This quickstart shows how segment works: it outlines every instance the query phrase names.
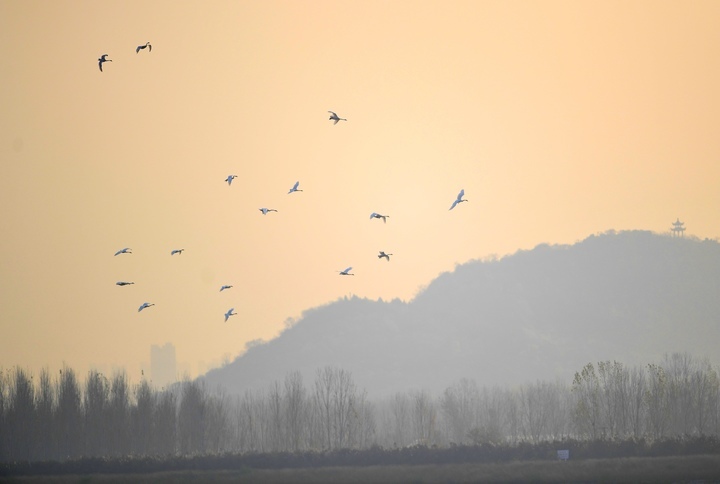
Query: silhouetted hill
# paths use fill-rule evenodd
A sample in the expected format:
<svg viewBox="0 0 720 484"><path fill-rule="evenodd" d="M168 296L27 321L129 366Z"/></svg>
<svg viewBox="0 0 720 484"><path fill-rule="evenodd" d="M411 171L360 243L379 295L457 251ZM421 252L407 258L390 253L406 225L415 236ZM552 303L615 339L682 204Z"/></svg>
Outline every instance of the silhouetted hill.
<svg viewBox="0 0 720 484"><path fill-rule="evenodd" d="M265 387L296 369L303 373L306 385L312 385L317 369L329 365L350 370L357 385L374 397L417 387L439 392L462 377L472 378L482 385L515 385L539 379L571 381L573 374L589 362L614 359L630 365L658 362L665 353L686 352L699 357L717 358L720 333L720 245L716 241L669 237L644 231L630 231L592 236L571 246L550 246L545 244L497 260L469 262L439 276L410 303L373 301L357 298L344 299L305 312L301 320L273 340L250 348L232 363L205 376L211 387L219 383L232 393Z"/></svg>

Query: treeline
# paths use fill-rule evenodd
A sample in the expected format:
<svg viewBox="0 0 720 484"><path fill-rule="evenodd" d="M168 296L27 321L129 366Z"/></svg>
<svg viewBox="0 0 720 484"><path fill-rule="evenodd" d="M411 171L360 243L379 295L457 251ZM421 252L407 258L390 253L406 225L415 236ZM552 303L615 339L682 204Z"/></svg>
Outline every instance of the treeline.
<svg viewBox="0 0 720 484"><path fill-rule="evenodd" d="M420 389L372 401L355 384L349 371L330 367L319 369L311 386L306 386L300 373L292 372L266 389L231 397L195 381L185 381L166 390L157 390L144 380L132 387L123 371L108 377L91 370L82 384L69 367L54 375L42 370L37 378L18 367L0 374L0 461L59 461L93 457L218 455L225 454L263 454L354 451L376 449L393 450L424 447L493 446L519 448L523 445L572 439L589 442L666 441L678 438L720 437L720 382L717 371L707 361L676 353L657 364L631 368L615 361L585 365L569 385L562 382L536 382L516 388L480 387L472 380L460 380L437 396Z"/></svg>
<svg viewBox="0 0 720 484"><path fill-rule="evenodd" d="M524 443L498 445L488 444L441 447L415 446L390 449L375 446L365 449L343 449L322 452L312 451L260 453L227 453L184 456L175 455L160 457L136 456L121 458L108 458L88 457L60 462L56 461L0 463L0 476L39 475L134 474L189 471L249 471L253 469L267 469L380 466L437 465L496 463L514 461L556 460L558 449L568 450L572 460L642 457L658 457L720 454L720 440L716 437L676 437L653 441L629 439L625 440L583 440L567 439L560 441L546 441L535 444Z"/></svg>
<svg viewBox="0 0 720 484"><path fill-rule="evenodd" d="M72 369L65 367L53 378L47 370L42 370L35 382L35 377L24 370L17 367L0 375L0 461L66 460L87 456L101 456L116 457L131 454L168 454L176 452L178 436L187 432L186 425L178 420L178 396L170 391L155 391L146 380L131 389L125 372L118 372L109 379L99 372L90 371L82 385Z"/></svg>

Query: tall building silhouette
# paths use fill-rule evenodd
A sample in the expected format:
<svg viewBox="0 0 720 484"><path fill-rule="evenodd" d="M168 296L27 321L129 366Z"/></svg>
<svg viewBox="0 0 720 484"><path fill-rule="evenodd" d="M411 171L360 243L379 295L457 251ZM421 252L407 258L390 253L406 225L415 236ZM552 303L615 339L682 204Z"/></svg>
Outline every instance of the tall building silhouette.
<svg viewBox="0 0 720 484"><path fill-rule="evenodd" d="M166 387L170 384L174 383L177 379L177 367L175 347L169 342L162 346L156 345L151 345L150 363L151 377L153 384L157 387Z"/></svg>

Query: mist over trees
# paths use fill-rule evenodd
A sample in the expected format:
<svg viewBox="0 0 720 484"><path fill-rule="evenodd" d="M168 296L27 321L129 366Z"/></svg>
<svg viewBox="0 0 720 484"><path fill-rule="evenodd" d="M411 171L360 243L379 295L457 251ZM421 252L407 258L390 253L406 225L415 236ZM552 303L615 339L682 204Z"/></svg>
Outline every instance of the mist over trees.
<svg viewBox="0 0 720 484"><path fill-rule="evenodd" d="M316 368L331 365L351 371L358 385L377 397L417 388L441 393L449 381L465 377L487 386L519 385L535 380L568 380L588 361L616 360L636 365L661 359L665 353L684 352L719 363L716 346L720 338L720 245L715 241L673 237L642 231L596 234L572 245L542 245L501 258L469 262L437 277L411 301L372 301L351 296L309 311L272 341L254 345L230 364L210 372L203 377L210 387L220 385L230 394L241 394L248 389L263 389L269 381L281 380L288 371L299 371L306 381L313 378Z"/></svg>
<svg viewBox="0 0 720 484"><path fill-rule="evenodd" d="M420 388L371 399L347 370L329 366L317 369L313 381L306 383L299 372L291 372L260 390L249 390L238 396L211 390L201 381L185 381L168 390L156 390L145 380L131 387L124 372L114 374L110 379L92 370L81 384L70 367L52 377L43 369L38 378L17 367L0 375L0 462L58 460L92 456L108 457L194 455L230 453L267 453L434 446L537 443L567 439L586 440L650 439L655 440L678 436L720 436L720 380L718 370L705 360L682 353L674 353L655 363L630 367L616 361L589 362L576 372L572 382L538 381L514 387L480 386L475 380L459 379L437 394Z"/></svg>
<svg viewBox="0 0 720 484"><path fill-rule="evenodd" d="M145 380L132 384L123 371L107 376L93 370L80 377L68 366L52 375L45 369L36 375L19 367L0 371L0 461L66 460L86 456L112 457L334 451L345 449L401 449L409 446L516 445L571 439L610 441L695 436L720 436L720 381L716 349L720 336L720 243L635 231L597 235L571 246L541 246L497 260L473 261L438 277L410 303L345 299L310 311L271 342L254 345L233 362L198 379L159 390Z"/></svg>

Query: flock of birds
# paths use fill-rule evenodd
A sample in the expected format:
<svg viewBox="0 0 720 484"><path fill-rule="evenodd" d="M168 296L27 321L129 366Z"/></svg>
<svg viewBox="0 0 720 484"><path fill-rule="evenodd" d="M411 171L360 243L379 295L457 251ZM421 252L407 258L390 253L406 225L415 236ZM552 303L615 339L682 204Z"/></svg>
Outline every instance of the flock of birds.
<svg viewBox="0 0 720 484"><path fill-rule="evenodd" d="M112 59L108 59L109 54L103 54L98 60L99 71L103 72L103 63L108 62L112 62ZM136 54L140 52L140 50L148 49L148 53L152 51L152 46L149 41L145 43L147 44L136 46Z"/></svg>
<svg viewBox="0 0 720 484"><path fill-rule="evenodd" d="M114 257L122 254L132 254L132 248L126 247L115 252ZM138 309L138 313L147 308L155 305L154 303L144 302ZM123 286L132 285L136 283L129 281L119 281L115 283L118 286ZM175 249L171 250L170 255L173 256L177 254L180 255L186 249L183 248L179 249ZM230 285L225 285L221 287L220 291L233 287ZM229 312L233 311L231 309ZM227 315L226 320L227 322Z"/></svg>
<svg viewBox="0 0 720 484"><path fill-rule="evenodd" d="M463 198L465 193L462 188L448 210L453 210L458 204L469 201ZM373 211L370 215L370 220L375 219L382 219L383 223L387 223L387 219L391 216L381 214ZM347 121L347 119L339 117L334 111L327 111L330 115L329 119L336 125L340 121ZM108 59L109 54L103 54L98 60L99 70L103 73L103 63L108 62L112 62L112 59ZM145 49L151 52L153 48L149 41L144 44L136 47L136 54ZM388 262L393 254L380 251L377 257L380 259L384 259ZM350 276L356 275L350 272L352 269L352 265L341 271L337 271L339 275ZM231 316L238 315L231 307L223 316L226 323ZM300 182L296 181L293 186L289 189L288 194L304 191L298 188ZM117 256L123 254L132 254L132 249L127 247L119 250L113 255ZM275 209L264 207L258 209L264 216L271 212L279 212ZM138 307L138 312L155 305L154 303L145 302ZM224 181L230 186L237 175L228 175ZM171 250L170 255L181 255L185 248ZM125 286L134 284L134 282L124 281L117 281L116 285L121 286ZM220 292L230 289L234 286L225 284L220 287Z"/></svg>

